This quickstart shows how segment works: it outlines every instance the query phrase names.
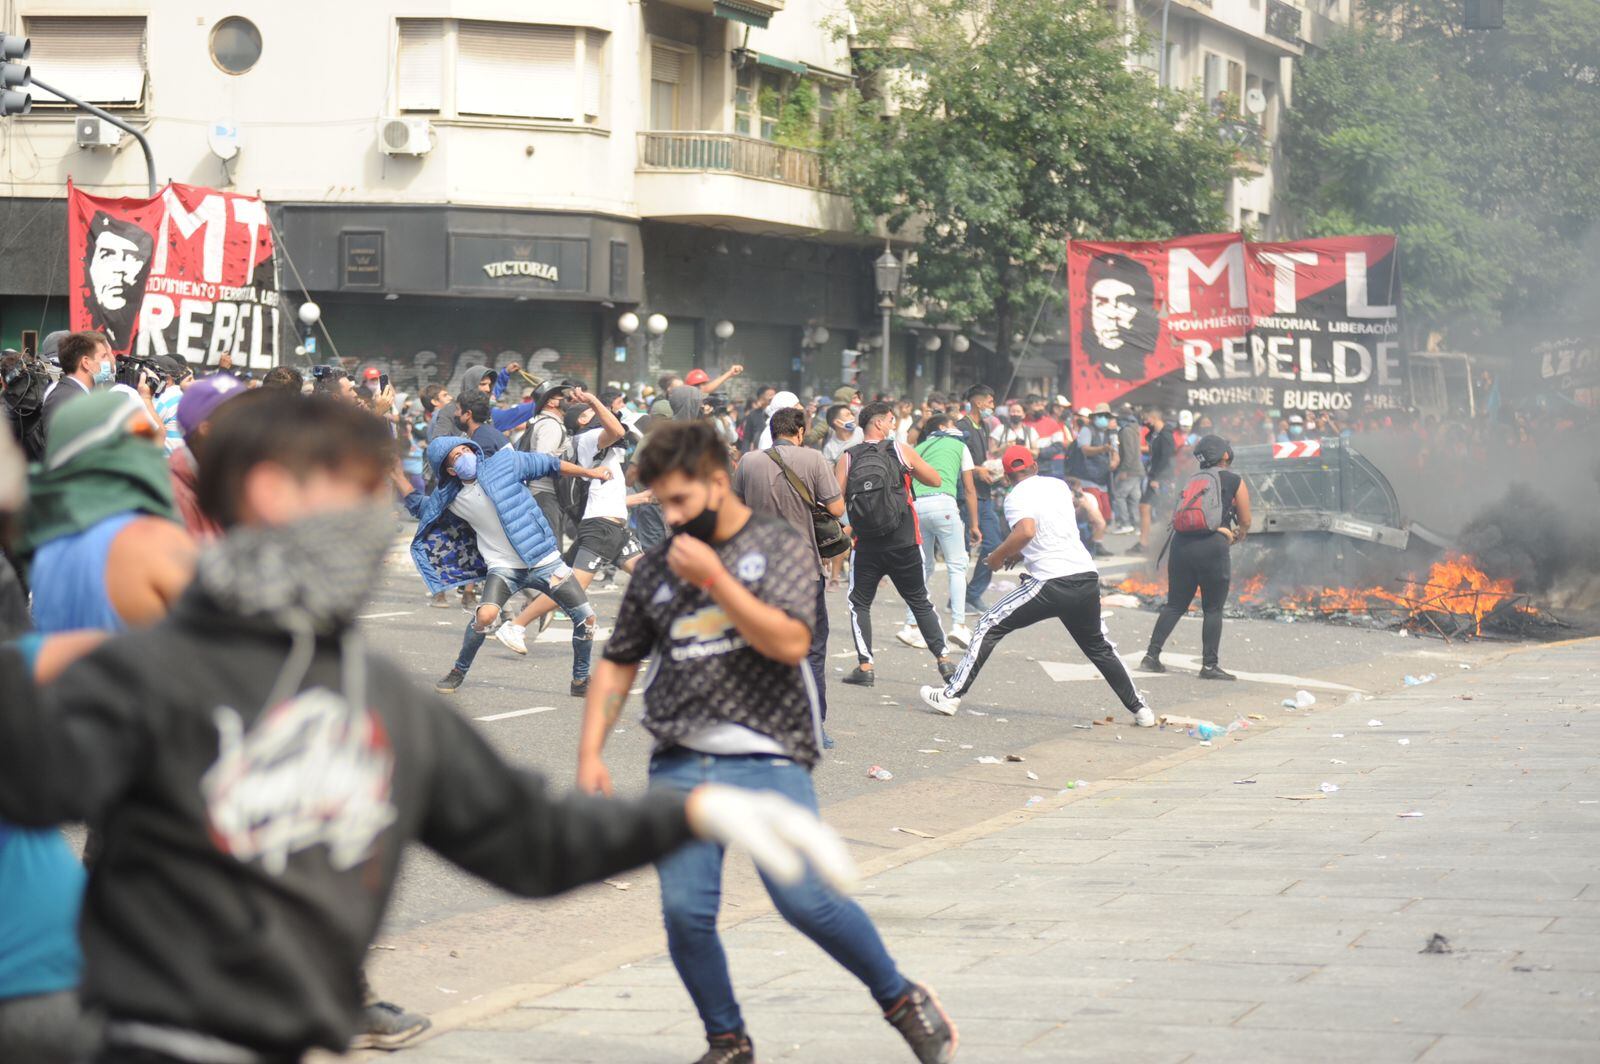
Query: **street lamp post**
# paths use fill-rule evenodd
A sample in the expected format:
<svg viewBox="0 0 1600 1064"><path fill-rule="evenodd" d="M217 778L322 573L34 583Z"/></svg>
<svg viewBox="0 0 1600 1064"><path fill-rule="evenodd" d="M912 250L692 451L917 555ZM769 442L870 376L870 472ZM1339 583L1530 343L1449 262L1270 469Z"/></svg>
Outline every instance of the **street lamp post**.
<svg viewBox="0 0 1600 1064"><path fill-rule="evenodd" d="M902 280L903 268L900 260L887 245L885 251L875 262L876 281L882 313L882 344L881 391L887 395L889 388L889 362L890 358L892 317Z"/></svg>

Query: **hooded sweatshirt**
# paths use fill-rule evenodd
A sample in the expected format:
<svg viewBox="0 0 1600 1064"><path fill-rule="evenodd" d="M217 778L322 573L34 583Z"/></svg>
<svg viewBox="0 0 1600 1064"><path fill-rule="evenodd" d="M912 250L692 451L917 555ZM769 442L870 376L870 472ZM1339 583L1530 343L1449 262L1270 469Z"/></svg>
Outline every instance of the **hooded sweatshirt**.
<svg viewBox="0 0 1600 1064"><path fill-rule="evenodd" d="M86 818L103 836L105 849L90 874L80 927L85 959L84 1002L107 1013L112 1034L129 1021L177 1028L293 1059L312 1045L341 1051L359 1025L358 974L393 889L405 843L418 840L466 870L519 895L546 896L655 859L688 837L683 797L657 793L635 803L550 795L541 777L509 768L463 717L392 664L367 653L351 629L395 526L354 514L272 530L236 530L203 554L196 584L163 624L108 641L43 691L35 688L20 654L0 649L0 817L28 827Z"/></svg>
<svg viewBox="0 0 1600 1064"><path fill-rule="evenodd" d="M530 401L510 408L491 407L491 426L504 434L523 424L535 415L534 404ZM428 437L430 441L444 435L457 435L460 431L455 420L459 412L459 404L454 399L436 410L430 423ZM488 365L475 364L465 367L450 384L450 394L458 396L478 389L483 377L495 372ZM491 395L498 398L506 385L509 376L502 369L495 377Z"/></svg>

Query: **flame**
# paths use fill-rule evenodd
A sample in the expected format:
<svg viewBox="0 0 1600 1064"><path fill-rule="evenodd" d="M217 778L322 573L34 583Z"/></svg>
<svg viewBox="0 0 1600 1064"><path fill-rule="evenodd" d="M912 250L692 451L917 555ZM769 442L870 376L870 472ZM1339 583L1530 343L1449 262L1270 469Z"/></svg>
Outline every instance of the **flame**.
<svg viewBox="0 0 1600 1064"><path fill-rule="evenodd" d="M1470 616L1479 627L1486 616L1515 594L1512 580L1490 578L1469 555L1450 555L1432 565L1426 576L1410 578L1398 593L1379 587L1302 587L1279 595L1275 603L1282 609L1323 614L1363 612L1374 606L1398 607L1409 615L1433 612ZM1236 587L1236 601L1243 606L1263 606L1273 600L1266 594L1267 574L1257 572ZM1164 583L1135 573L1120 582L1117 590L1148 598L1163 597L1167 591Z"/></svg>

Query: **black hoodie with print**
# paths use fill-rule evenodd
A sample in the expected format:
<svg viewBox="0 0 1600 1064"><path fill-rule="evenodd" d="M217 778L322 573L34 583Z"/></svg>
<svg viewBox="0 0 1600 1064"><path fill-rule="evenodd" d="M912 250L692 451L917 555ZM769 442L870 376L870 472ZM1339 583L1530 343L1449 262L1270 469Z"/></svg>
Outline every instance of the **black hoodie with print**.
<svg viewBox="0 0 1600 1064"><path fill-rule="evenodd" d="M197 1031L263 1052L293 1056L311 1045L342 1049L358 1025L357 976L393 888L405 843L417 839L468 871L528 897L553 894L656 859L689 836L682 797L652 796L636 803L550 795L538 775L513 770L443 700L420 690L388 661L367 655L341 625L293 635L278 623L226 609L197 585L158 627L109 640L43 691L34 688L20 654L0 650L0 817L32 827L85 818L101 832L105 845L89 879L80 928L86 959L84 1000L118 1020Z"/></svg>

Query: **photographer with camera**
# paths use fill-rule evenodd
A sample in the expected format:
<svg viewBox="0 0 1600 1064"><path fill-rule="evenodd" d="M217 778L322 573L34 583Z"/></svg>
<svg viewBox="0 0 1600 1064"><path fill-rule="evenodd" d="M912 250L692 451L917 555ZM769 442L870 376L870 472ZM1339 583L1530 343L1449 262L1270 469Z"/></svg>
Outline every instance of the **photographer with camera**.
<svg viewBox="0 0 1600 1064"><path fill-rule="evenodd" d="M194 382L196 376L181 356L159 356L152 360L160 386L156 391L154 402L155 413L165 426L165 448L169 457L184 446L184 434L178 419L178 407L184 393Z"/></svg>
<svg viewBox="0 0 1600 1064"><path fill-rule="evenodd" d="M0 353L0 383L3 387L5 414L14 439L21 445L28 461L42 460L46 439L43 405L44 398L53 381L49 367L31 353L21 353L11 348Z"/></svg>

